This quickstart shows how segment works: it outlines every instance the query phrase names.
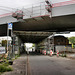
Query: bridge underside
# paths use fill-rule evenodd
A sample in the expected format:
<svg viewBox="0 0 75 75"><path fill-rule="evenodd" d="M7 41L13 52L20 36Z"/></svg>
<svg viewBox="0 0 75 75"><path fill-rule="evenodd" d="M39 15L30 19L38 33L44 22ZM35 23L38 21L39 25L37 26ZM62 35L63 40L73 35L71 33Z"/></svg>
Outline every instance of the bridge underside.
<svg viewBox="0 0 75 75"><path fill-rule="evenodd" d="M26 31L14 31L14 35L15 33L20 39L21 37L21 39L25 44L25 42L28 43L26 42L30 43L28 42L33 43L37 43L43 40L49 36L50 35L52 35L52 32L38 32Z"/></svg>
<svg viewBox="0 0 75 75"><path fill-rule="evenodd" d="M54 17L50 18L48 15L44 16L34 17L35 18L24 19L24 22L17 22L13 23L13 32L23 40L21 41L27 42L31 42L35 43L41 41L43 39L44 39L52 34L51 32L55 32L68 31L75 31L75 14L71 15L64 16ZM4 25L0 25L0 36L6 36L7 34L7 24L2 24ZM30 31L28 34L27 31ZM39 33L39 37L38 35ZM49 33L46 33L47 32Z"/></svg>
<svg viewBox="0 0 75 75"><path fill-rule="evenodd" d="M64 16L54 17L50 18L49 16L42 16L29 19L24 19L25 22L20 22L14 23L14 25L13 29L17 31L17 30L22 31L51 31L49 32L56 31L69 31L74 30L75 26L75 13L74 15L70 15Z"/></svg>

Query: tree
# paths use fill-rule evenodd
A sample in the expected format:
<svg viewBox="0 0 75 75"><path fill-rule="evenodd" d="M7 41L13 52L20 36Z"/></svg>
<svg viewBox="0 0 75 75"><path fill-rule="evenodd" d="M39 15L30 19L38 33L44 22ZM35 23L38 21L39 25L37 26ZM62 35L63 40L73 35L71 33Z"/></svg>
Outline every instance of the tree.
<svg viewBox="0 0 75 75"><path fill-rule="evenodd" d="M7 46L7 40L2 40L2 46Z"/></svg>
<svg viewBox="0 0 75 75"><path fill-rule="evenodd" d="M35 44L33 44L32 47L35 47Z"/></svg>
<svg viewBox="0 0 75 75"><path fill-rule="evenodd" d="M68 38L71 44L72 44L72 48L75 48L75 44L74 46L75 42L75 37L72 37Z"/></svg>
<svg viewBox="0 0 75 75"><path fill-rule="evenodd" d="M75 37L72 37L68 38L71 43L71 44L75 44Z"/></svg>

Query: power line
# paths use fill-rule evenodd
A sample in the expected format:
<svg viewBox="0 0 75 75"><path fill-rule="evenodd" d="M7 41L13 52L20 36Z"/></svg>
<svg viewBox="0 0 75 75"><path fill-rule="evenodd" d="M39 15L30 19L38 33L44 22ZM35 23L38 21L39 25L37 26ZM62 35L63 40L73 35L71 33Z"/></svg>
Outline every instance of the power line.
<svg viewBox="0 0 75 75"><path fill-rule="evenodd" d="M0 6L0 7L12 9L16 9L17 8L13 8L5 6Z"/></svg>
<svg viewBox="0 0 75 75"><path fill-rule="evenodd" d="M0 10L7 11L11 11L12 13L12 10L11 10L0 8Z"/></svg>

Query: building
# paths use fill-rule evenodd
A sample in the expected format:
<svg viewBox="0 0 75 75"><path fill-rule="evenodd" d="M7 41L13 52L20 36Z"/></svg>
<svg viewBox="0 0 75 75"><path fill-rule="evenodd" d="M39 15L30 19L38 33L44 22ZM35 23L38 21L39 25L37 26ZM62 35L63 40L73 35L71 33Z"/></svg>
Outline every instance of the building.
<svg viewBox="0 0 75 75"><path fill-rule="evenodd" d="M48 38L49 45L48 43L49 47L49 49L52 49L55 53L57 50L62 51L67 51L65 50L69 51L73 50L71 48L71 44L70 46L68 38L65 37L61 35L57 35L59 36L53 36Z"/></svg>
<svg viewBox="0 0 75 75"><path fill-rule="evenodd" d="M51 44L53 41L54 41L54 45L69 45L69 41L66 37L62 36L58 35L60 36L55 36L50 38L51 43L50 41ZM53 39L54 39L54 40L53 40Z"/></svg>
<svg viewBox="0 0 75 75"><path fill-rule="evenodd" d="M72 51L71 46L69 43L69 42L68 38L65 37L61 35L55 36L53 35L45 39L40 43L37 45L37 46L38 51L42 50L40 51L44 50L48 51L53 50L53 52L57 52L55 51L59 50L59 52L64 51Z"/></svg>

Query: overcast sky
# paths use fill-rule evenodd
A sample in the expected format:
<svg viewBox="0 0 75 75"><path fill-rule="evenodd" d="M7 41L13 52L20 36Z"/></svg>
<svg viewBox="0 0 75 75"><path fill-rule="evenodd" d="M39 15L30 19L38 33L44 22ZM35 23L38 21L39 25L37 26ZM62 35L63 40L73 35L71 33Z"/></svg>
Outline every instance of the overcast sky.
<svg viewBox="0 0 75 75"><path fill-rule="evenodd" d="M4 6L13 7L11 8L15 7L24 6L29 4L33 4L39 2L46 1L44 0L0 0L0 5ZM51 1L52 4L55 3L67 1L71 1L69 0L48 0Z"/></svg>
<svg viewBox="0 0 75 75"><path fill-rule="evenodd" d="M67 34L55 34L58 35L62 35L66 37L75 37L75 32L71 32Z"/></svg>
<svg viewBox="0 0 75 75"><path fill-rule="evenodd" d="M46 0L0 0L0 9L0 14L7 13L5 12L10 12L11 10L12 9L7 8L9 11L5 10L2 9L7 9L5 8L3 8L5 7L15 8L20 7L26 6L27 7L26 5L29 5L30 7L30 4L34 4L40 2L44 2ZM52 4L66 1L71 1L69 0L50 0ZM2 6L5 6L3 7L1 7Z"/></svg>

